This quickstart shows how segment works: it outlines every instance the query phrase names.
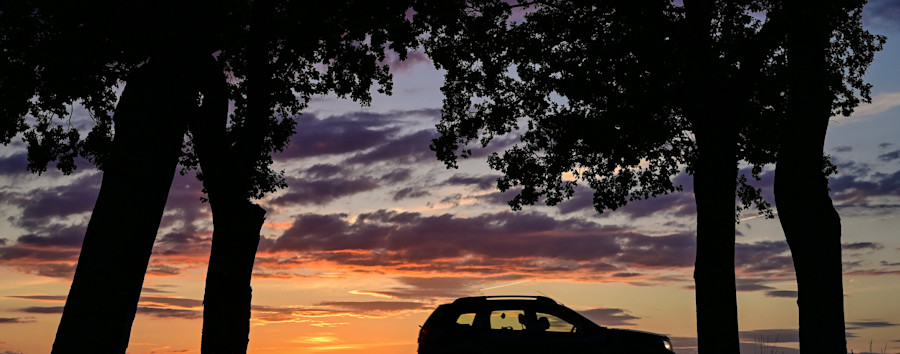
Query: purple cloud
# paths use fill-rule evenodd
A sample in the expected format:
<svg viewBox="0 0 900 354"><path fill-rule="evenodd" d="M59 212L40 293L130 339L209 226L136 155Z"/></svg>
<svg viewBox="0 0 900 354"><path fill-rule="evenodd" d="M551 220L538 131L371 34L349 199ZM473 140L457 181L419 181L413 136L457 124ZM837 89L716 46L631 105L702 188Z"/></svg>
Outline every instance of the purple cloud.
<svg viewBox="0 0 900 354"><path fill-rule="evenodd" d="M0 157L0 176L13 176L30 174L27 168L28 163L27 160L27 155L25 152L21 152L4 157Z"/></svg>
<svg viewBox="0 0 900 354"><path fill-rule="evenodd" d="M18 317L11 318L5 317L0 317L0 324L18 324L35 322L35 319L31 317L20 318ZM1 345L3 343L1 342L0 342Z"/></svg>
<svg viewBox="0 0 900 354"><path fill-rule="evenodd" d="M36 189L23 193L4 192L2 196L5 202L22 208L22 215L18 222L19 226L27 228L39 227L47 224L50 219L70 216L87 212L92 210L99 191L100 173L86 173L71 183L60 186Z"/></svg>
<svg viewBox="0 0 900 354"><path fill-rule="evenodd" d="M384 182L391 183L397 183L405 181L411 178L412 174L412 169L404 169L396 169L389 172L383 175L379 180Z"/></svg>
<svg viewBox="0 0 900 354"><path fill-rule="evenodd" d="M763 241L754 243L735 243L735 263L738 268L747 273L767 273L771 272L780 273L788 273L793 272L793 263L792 259L788 254L790 249L785 241Z"/></svg>
<svg viewBox="0 0 900 354"><path fill-rule="evenodd" d="M858 250L867 249L876 250L881 249L884 247L882 244L870 242L855 242L851 243L842 243L842 249L847 250Z"/></svg>
<svg viewBox="0 0 900 354"><path fill-rule="evenodd" d="M62 314L64 306L33 306L19 309L17 310L20 312L35 314Z"/></svg>
<svg viewBox="0 0 900 354"><path fill-rule="evenodd" d="M506 135L493 138L487 147L482 147L480 143L475 143L474 146L468 146L467 148L471 149L471 154L469 158L477 159L486 157L494 153L507 149L511 147L520 141L520 136L508 134Z"/></svg>
<svg viewBox="0 0 900 354"><path fill-rule="evenodd" d="M440 111L436 109L422 109L418 110L396 111L383 113L361 112L355 112L337 116L332 116L320 119L313 114L305 114L298 119L297 132L292 138L285 151L275 154L274 159L279 160L360 152L388 144L395 143L396 137L401 131L404 118L421 116L435 120L440 117ZM420 147L428 152L427 144Z"/></svg>
<svg viewBox="0 0 900 354"><path fill-rule="evenodd" d="M665 236L633 235L619 237L622 250L617 259L635 267L665 268L670 267L691 267L694 263L696 240L693 234L677 234Z"/></svg>
<svg viewBox="0 0 900 354"><path fill-rule="evenodd" d="M304 171L309 176L316 179L323 179L333 177L342 174L346 173L346 169L341 166L330 164L316 164Z"/></svg>
<svg viewBox="0 0 900 354"><path fill-rule="evenodd" d="M70 278L74 273L75 266L85 232L85 227L81 225L69 226L58 224L46 224L44 225L32 225L33 232L25 235L19 236L14 244L8 245L6 241L0 247L0 264L4 265L25 273L53 277Z"/></svg>
<svg viewBox="0 0 900 354"><path fill-rule="evenodd" d="M150 287L143 287L141 292L144 293L153 293L157 294L172 293L172 291L164 290L156 288Z"/></svg>
<svg viewBox="0 0 900 354"><path fill-rule="evenodd" d="M850 152L853 150L852 146L848 146L844 145L843 146L839 146L834 148L833 150L837 153L843 153Z"/></svg>
<svg viewBox="0 0 900 354"><path fill-rule="evenodd" d="M203 188L202 184L194 177L189 175L183 176L176 174L167 197L166 207L166 211L161 222L160 228L173 227L171 226L183 225L180 232L190 233L198 231L194 226L196 221L203 220L211 220L211 213L208 203L202 203L200 199L204 196L202 192Z"/></svg>
<svg viewBox="0 0 900 354"><path fill-rule="evenodd" d="M900 170L889 174L877 172L872 174L869 179L863 181L862 177L855 175L845 175L830 179L830 186L832 190L832 195L835 200L845 205L867 206L867 202L869 198L883 196L900 196Z"/></svg>
<svg viewBox="0 0 900 354"><path fill-rule="evenodd" d="M895 31L900 29L896 20L898 18L900 18L900 2L893 0L869 0L863 10L863 22L865 26L883 30L891 30Z"/></svg>
<svg viewBox="0 0 900 354"><path fill-rule="evenodd" d="M16 260L28 260L40 262L59 261L75 261L79 253L79 249L48 249L36 248L14 245L0 248L0 262L4 262Z"/></svg>
<svg viewBox="0 0 900 354"><path fill-rule="evenodd" d="M279 205L307 205L311 204L320 205L326 204L338 198L372 190L378 188L379 184L369 178L347 179L338 179L319 180L313 180L291 179L289 183L289 188L287 193L274 199L273 203Z"/></svg>
<svg viewBox="0 0 900 354"><path fill-rule="evenodd" d="M156 275L161 276L168 276L177 275L181 273L181 268L173 266L162 264L152 264L148 266L147 273Z"/></svg>
<svg viewBox="0 0 900 354"><path fill-rule="evenodd" d="M900 326L900 324L895 323L886 321L874 320L868 320L864 321L847 322L848 327L847 329L849 330L865 328L880 328Z"/></svg>
<svg viewBox="0 0 900 354"><path fill-rule="evenodd" d="M767 290L774 289L773 287L763 284L767 281L763 279L738 278L736 284L736 291L752 291Z"/></svg>
<svg viewBox="0 0 900 354"><path fill-rule="evenodd" d="M393 201L399 201L405 199L409 199L418 198L431 195L429 191L421 189L414 187L407 187L396 191L393 196Z"/></svg>
<svg viewBox="0 0 900 354"><path fill-rule="evenodd" d="M459 174L455 174L442 183L440 184L444 185L476 186L476 187L481 190L496 188L497 180L500 176L498 175L490 175L472 176Z"/></svg>
<svg viewBox="0 0 900 354"><path fill-rule="evenodd" d="M185 245L201 243L209 240L196 236L197 235L181 232L171 232L173 233L168 233L157 239L156 243L169 244L176 247Z"/></svg>
<svg viewBox="0 0 900 354"><path fill-rule="evenodd" d="M786 290L772 290L774 291L770 291L766 292L766 296L771 297L793 298L797 298L798 294L798 291Z"/></svg>
<svg viewBox="0 0 900 354"><path fill-rule="evenodd" d="M377 147L371 151L357 154L346 160L346 162L368 165L380 162L391 161L399 163L414 163L435 160L434 154L428 147L432 139L437 138L437 132L433 130L420 130L420 131L397 138Z"/></svg>
<svg viewBox="0 0 900 354"><path fill-rule="evenodd" d="M51 248L55 247L68 248L80 248L86 231L86 227L81 225L75 226L65 226L57 224L52 224L39 231L43 235L29 234L19 236L17 240L17 245L22 246L41 248Z"/></svg>
<svg viewBox="0 0 900 354"><path fill-rule="evenodd" d="M426 216L416 213L403 213L381 210L376 212L361 214L352 223L345 220L347 216L342 214L323 215L315 214L302 214L297 216L292 226L278 239L265 239L259 244L262 252L302 252L305 256L338 263L359 266L387 266L402 270L444 269L492 274L504 273L513 264L518 272L550 272L575 271L617 273L628 267L647 268L689 267L693 264L694 248L694 236L686 234L647 236L626 228L600 225L575 219L559 220L537 213L516 213L506 212L461 218L449 214Z"/></svg>
<svg viewBox="0 0 900 354"><path fill-rule="evenodd" d="M388 142L386 141L400 129L389 125L396 122L396 114L389 115L360 112L322 119L317 118L314 114L308 113L298 118L297 133L292 137L290 142L284 151L273 156L277 160L347 153L364 150Z"/></svg>
<svg viewBox="0 0 900 354"><path fill-rule="evenodd" d="M878 159L885 162L895 161L894 160L900 159L900 150L895 150L890 152L879 155Z"/></svg>
<svg viewBox="0 0 900 354"><path fill-rule="evenodd" d="M520 190L518 189L511 189L504 192L494 192L486 194L480 195L475 196L475 198L482 202L495 205L508 205L508 202L514 198L518 194Z"/></svg>
<svg viewBox="0 0 900 354"><path fill-rule="evenodd" d="M685 190L644 200L632 201L614 211L618 215L625 215L633 219L651 216L660 213L666 213L681 217L693 216L696 212L696 207L692 193L692 177L685 173L680 173L673 181L675 185L681 185ZM563 214L584 211L596 213L593 204L593 197L594 191L589 187L582 185L578 185L572 198L558 205L559 211Z"/></svg>
<svg viewBox="0 0 900 354"><path fill-rule="evenodd" d="M195 310L163 308L139 306L137 309L137 314L150 316L158 318L175 319L198 319L202 318L202 311Z"/></svg>

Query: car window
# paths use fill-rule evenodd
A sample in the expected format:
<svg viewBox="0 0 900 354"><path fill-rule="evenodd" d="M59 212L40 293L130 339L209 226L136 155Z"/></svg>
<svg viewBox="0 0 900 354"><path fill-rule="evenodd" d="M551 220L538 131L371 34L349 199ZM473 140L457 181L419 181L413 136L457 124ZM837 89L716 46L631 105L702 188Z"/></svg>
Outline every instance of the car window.
<svg viewBox="0 0 900 354"><path fill-rule="evenodd" d="M469 325L469 326L473 325L476 313L463 313L457 318L456 323L462 325Z"/></svg>
<svg viewBox="0 0 900 354"><path fill-rule="evenodd" d="M554 315L545 313L537 312L536 316L539 320L542 318L546 318L549 323L549 327L545 330L548 332L562 332L569 333L574 332L575 325L564 320Z"/></svg>
<svg viewBox="0 0 900 354"><path fill-rule="evenodd" d="M494 330L515 330L517 331L524 330L524 326L519 321L520 314L524 316L524 310L496 310L491 312L490 319L490 328Z"/></svg>

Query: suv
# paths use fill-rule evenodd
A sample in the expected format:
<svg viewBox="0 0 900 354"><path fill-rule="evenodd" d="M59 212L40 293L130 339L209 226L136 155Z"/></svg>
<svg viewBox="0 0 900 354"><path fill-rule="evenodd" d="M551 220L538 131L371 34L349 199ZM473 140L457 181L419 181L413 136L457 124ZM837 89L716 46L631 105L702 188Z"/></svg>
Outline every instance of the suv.
<svg viewBox="0 0 900 354"><path fill-rule="evenodd" d="M459 353L602 353L643 354L674 354L669 338L655 333L602 327L574 311L549 298L541 296L482 296L460 298L449 304L440 305L420 328L418 340L418 354Z"/></svg>

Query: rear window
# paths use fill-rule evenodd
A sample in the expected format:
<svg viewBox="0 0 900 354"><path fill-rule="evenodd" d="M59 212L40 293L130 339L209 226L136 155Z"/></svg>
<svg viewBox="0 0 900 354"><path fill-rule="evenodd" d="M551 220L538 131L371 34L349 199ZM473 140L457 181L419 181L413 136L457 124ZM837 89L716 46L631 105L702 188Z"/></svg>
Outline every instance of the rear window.
<svg viewBox="0 0 900 354"><path fill-rule="evenodd" d="M456 324L463 325L469 325L469 326L473 325L476 313L472 312L473 313L464 313L460 315L459 316L456 321Z"/></svg>

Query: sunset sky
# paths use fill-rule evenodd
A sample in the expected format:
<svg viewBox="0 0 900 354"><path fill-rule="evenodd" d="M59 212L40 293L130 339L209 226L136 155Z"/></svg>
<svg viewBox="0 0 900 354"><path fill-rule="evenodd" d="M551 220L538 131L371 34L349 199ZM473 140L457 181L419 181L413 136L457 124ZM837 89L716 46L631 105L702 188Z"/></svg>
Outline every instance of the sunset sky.
<svg viewBox="0 0 900 354"><path fill-rule="evenodd" d="M644 330L670 335L678 353L696 353L696 323L692 274L695 248L695 209L690 175L676 177L685 191L635 203L600 215L592 207L590 190L580 186L573 199L554 207L533 206L514 213L506 204L513 194L496 191L497 172L488 169L484 156L515 144L517 136L500 137L489 149L478 150L456 170L447 170L428 148L440 116L442 75L422 53L413 52L407 61L394 65L394 96L377 95L369 108L331 96L314 98L287 150L275 156L276 169L285 171L289 187L258 201L268 212L254 270L250 353L415 353L418 327L436 306L462 296L516 294L550 296L605 326ZM875 102L859 107L853 117L832 119L825 148L840 169L829 185L843 223L845 308L849 348L856 352L900 353L900 97L900 0L873 0L867 5L864 20L869 30L889 37L868 73ZM53 169L38 177L26 171L25 147L20 138L0 150L0 354L49 352L62 311L82 241L103 175L83 160L75 174L65 176ZM201 187L191 172L184 176L176 173L149 267L129 346L129 353L199 353L204 283L212 229L209 205L201 203ZM749 215L736 226L739 316L745 354L765 344L787 354L797 353L796 285L789 251L778 221ZM92 121L83 109L75 109L71 123L88 130ZM769 168L760 183L771 202L772 173Z"/></svg>

